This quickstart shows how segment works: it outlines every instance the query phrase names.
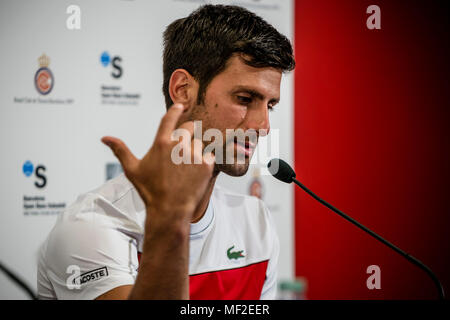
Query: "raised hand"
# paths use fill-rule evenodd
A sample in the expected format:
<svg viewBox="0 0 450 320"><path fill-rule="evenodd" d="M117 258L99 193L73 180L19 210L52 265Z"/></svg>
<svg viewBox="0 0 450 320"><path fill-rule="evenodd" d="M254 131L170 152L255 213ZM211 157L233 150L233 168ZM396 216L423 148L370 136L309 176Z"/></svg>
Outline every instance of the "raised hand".
<svg viewBox="0 0 450 320"><path fill-rule="evenodd" d="M185 129L188 134L189 139L182 139L182 152L190 152L192 159L191 164L182 163L177 165L171 159L172 150L179 141L172 141L171 137L182 114L184 109L183 105L177 104L171 107L162 119L153 144L147 154L140 160L135 157L125 144L120 139L112 137L103 137L101 141L110 147L120 162L127 177L136 188L145 204L148 214L152 215L152 225L161 224L166 226L177 221L190 221L193 213L205 191L213 172L214 160L214 155L210 153L202 155L203 147L193 148L197 144L202 144L201 140L193 139L194 126L193 122L189 121L182 124L178 129Z"/></svg>

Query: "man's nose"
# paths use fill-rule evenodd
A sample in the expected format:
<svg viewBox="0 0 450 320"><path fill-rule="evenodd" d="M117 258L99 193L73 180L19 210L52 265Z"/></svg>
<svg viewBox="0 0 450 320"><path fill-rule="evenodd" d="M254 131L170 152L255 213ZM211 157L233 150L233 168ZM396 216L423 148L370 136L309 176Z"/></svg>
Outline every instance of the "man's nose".
<svg viewBox="0 0 450 320"><path fill-rule="evenodd" d="M258 136L265 136L269 134L270 128L269 115L269 111L266 104L261 103L257 108L253 108L248 110L247 115L246 127L248 129L257 131Z"/></svg>

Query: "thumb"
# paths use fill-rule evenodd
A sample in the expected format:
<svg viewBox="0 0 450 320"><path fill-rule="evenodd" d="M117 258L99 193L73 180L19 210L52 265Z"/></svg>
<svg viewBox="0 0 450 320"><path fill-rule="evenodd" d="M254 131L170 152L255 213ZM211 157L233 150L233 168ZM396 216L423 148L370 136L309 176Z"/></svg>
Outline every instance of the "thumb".
<svg viewBox="0 0 450 320"><path fill-rule="evenodd" d="M139 161L132 153L123 141L115 137L105 136L100 140L111 149L120 162L124 171L127 176L136 168Z"/></svg>

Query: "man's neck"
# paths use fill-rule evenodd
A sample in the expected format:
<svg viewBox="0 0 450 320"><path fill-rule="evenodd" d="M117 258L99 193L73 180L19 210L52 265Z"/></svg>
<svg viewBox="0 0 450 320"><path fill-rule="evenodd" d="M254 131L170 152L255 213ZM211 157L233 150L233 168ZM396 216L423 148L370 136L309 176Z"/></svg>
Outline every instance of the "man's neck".
<svg viewBox="0 0 450 320"><path fill-rule="evenodd" d="M199 204L196 209L192 218L191 223L195 223L199 221L204 215L208 207L210 199L218 174L216 174L209 180L208 185L204 195L199 203Z"/></svg>

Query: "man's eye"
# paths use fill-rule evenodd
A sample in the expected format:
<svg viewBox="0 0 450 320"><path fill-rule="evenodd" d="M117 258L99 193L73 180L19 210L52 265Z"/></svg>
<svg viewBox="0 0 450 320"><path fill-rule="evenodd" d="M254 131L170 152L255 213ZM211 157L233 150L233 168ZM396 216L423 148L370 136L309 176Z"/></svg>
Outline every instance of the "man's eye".
<svg viewBox="0 0 450 320"><path fill-rule="evenodd" d="M240 103L246 104L250 104L252 101L253 100L249 97L243 96L237 96L238 99Z"/></svg>
<svg viewBox="0 0 450 320"><path fill-rule="evenodd" d="M275 110L275 109L273 105L268 105L268 108L270 112L276 111Z"/></svg>

